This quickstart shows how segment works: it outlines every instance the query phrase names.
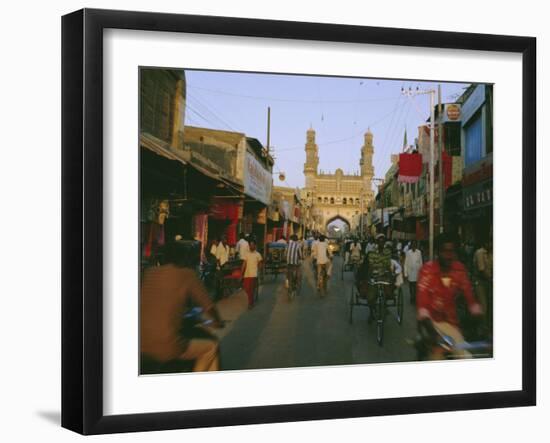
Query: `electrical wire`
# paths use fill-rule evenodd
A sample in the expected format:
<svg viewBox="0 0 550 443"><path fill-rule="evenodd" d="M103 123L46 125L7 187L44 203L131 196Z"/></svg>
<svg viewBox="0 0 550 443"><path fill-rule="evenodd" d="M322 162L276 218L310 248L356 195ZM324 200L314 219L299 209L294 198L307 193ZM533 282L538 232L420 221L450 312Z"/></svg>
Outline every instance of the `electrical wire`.
<svg viewBox="0 0 550 443"><path fill-rule="evenodd" d="M303 99L287 98L263 96L256 96L244 94L240 94L227 91L211 89L193 85L187 84L187 88L197 89L213 93L243 98L247 99L279 102L300 103L304 103L339 104L353 104L357 102L362 103L368 103L382 101L389 101L396 100L396 97L382 97L360 100L360 101L347 99L343 100L329 100L320 98L316 99Z"/></svg>

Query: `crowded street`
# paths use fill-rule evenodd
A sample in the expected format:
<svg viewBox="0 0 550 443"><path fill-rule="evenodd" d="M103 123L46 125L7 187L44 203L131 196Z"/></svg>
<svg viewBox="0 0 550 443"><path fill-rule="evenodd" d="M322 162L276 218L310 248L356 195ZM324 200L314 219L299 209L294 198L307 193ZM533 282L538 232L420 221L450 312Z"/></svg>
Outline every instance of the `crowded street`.
<svg viewBox="0 0 550 443"><path fill-rule="evenodd" d="M493 195L492 84L402 82L393 80L320 77L141 68L140 161L140 374L266 369L482 358L493 357ZM262 95L272 89L274 97ZM240 124L227 123L240 118Z"/></svg>
<svg viewBox="0 0 550 443"><path fill-rule="evenodd" d="M270 277L261 285L257 307L251 311L246 311L246 296L241 293L234 294L233 299L221 303L220 311L230 320L225 329L220 330L221 344L221 369L227 370L296 367L412 361L416 359L415 348L410 344L416 334L415 306L410 305L408 289L404 288L405 303L403 324L399 325L395 319L395 310L389 308L385 330L384 346L378 346L376 339L376 325L367 323L368 308L362 306L353 308L353 324L349 323L350 299L354 276L350 273L345 274L344 281L340 280L340 271L343 261L342 257L334 257L334 273L329 282L327 295L322 298L317 293L309 258L304 264L303 286L300 294L290 302L284 284L284 276L280 275L275 280Z"/></svg>

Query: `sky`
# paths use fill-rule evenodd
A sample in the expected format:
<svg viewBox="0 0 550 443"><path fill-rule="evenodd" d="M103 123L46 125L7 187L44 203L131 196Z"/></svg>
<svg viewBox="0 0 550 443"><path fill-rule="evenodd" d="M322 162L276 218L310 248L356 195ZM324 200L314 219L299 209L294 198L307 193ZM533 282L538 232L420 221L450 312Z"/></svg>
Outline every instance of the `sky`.
<svg viewBox="0 0 550 443"><path fill-rule="evenodd" d="M275 158L274 184L280 186L304 187L303 167L305 155L306 132L311 126L316 132L316 140L319 150L319 171L332 172L341 167L345 173L359 172L359 161L365 133L369 127L373 133L375 177L383 177L390 166L391 153L401 153L406 129L408 145L414 143L418 126L424 123L429 116L429 94L421 94L410 96L402 93L401 88L410 89L414 93L418 87L420 91L437 88L437 83L400 80L330 77L295 75L186 70L187 92L186 124L245 133L267 145L267 108L271 107L271 128L270 141L271 151ZM442 102L453 102L468 85L459 83L441 83ZM285 181L279 181L279 172L285 172Z"/></svg>

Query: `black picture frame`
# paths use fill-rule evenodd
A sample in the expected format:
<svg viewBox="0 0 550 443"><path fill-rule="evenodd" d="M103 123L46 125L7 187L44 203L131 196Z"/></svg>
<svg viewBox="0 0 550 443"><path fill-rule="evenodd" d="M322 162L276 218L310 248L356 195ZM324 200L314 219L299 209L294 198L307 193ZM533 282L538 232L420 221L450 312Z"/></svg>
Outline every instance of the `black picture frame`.
<svg viewBox="0 0 550 443"><path fill-rule="evenodd" d="M221 17L84 9L62 17L62 360L62 426L82 434L95 434L342 418L525 406L536 405L536 38L525 37L447 32ZM522 101L522 220L523 224L522 313L522 389L515 391L396 398L183 411L106 416L103 411L103 346L102 342L103 234L103 31L108 28L340 42L432 48L446 48L517 53L522 55L523 80Z"/></svg>

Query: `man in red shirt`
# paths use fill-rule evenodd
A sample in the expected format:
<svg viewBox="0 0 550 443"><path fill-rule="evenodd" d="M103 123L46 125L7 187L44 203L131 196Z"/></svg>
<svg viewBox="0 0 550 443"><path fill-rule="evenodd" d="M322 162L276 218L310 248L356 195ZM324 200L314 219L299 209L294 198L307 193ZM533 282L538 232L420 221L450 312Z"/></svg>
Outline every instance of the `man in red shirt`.
<svg viewBox="0 0 550 443"><path fill-rule="evenodd" d="M419 322L431 322L433 326L440 334L451 337L457 346L465 342L461 332L456 312L456 298L459 294L463 294L471 314L478 316L482 314L481 306L474 297L471 283L465 266L457 260L455 252L455 243L453 238L447 234L441 234L437 240L437 259L426 263L420 270L417 283L417 318ZM462 350L454 350L455 356L464 358L470 356L469 352ZM432 355L432 358L441 358L441 355Z"/></svg>

